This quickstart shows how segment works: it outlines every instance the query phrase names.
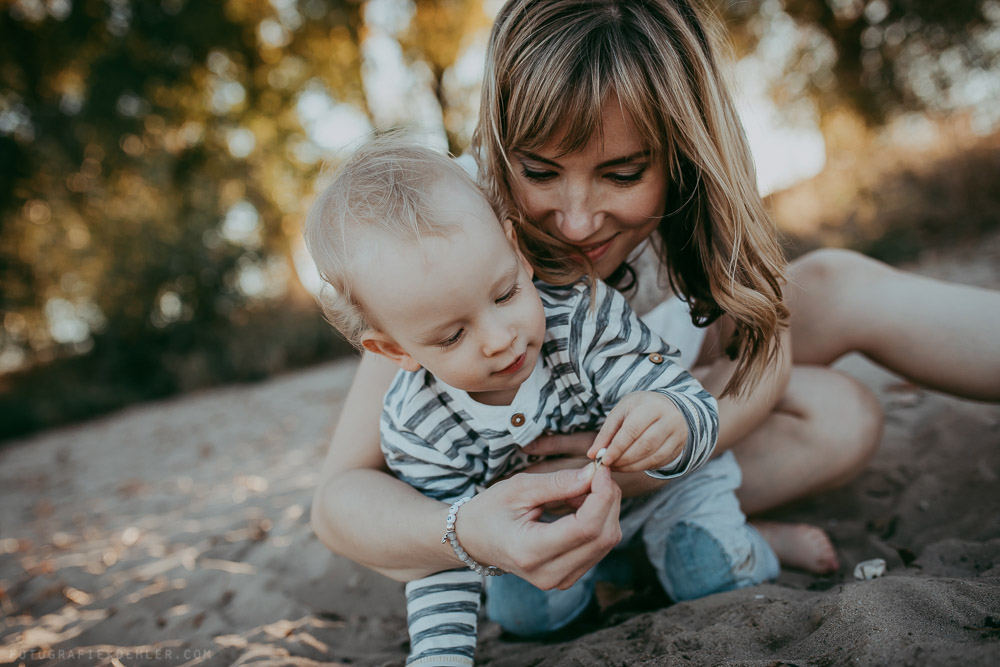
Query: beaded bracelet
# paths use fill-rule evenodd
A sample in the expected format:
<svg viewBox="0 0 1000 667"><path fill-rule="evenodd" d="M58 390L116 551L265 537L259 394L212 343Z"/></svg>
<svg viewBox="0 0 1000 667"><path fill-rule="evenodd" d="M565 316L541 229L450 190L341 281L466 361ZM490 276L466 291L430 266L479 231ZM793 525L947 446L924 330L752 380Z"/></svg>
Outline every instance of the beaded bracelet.
<svg viewBox="0 0 1000 667"><path fill-rule="evenodd" d="M483 565L477 562L463 549L458 540L455 528L455 524L459 508L467 502L471 500L471 497L466 496L451 505L447 519L446 532L442 538L441 543L450 542L451 545L457 557L472 570L481 575L490 576L496 576L504 574L504 571L494 566Z"/></svg>

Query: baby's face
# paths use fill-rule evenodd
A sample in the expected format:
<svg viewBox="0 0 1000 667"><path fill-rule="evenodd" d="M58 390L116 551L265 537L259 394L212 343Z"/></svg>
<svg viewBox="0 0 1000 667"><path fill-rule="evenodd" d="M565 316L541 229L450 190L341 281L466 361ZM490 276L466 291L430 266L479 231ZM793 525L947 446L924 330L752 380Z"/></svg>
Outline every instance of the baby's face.
<svg viewBox="0 0 1000 667"><path fill-rule="evenodd" d="M442 203L441 220L458 226L443 236L426 236L417 243L393 241L379 245L378 258L366 273L359 295L381 331L402 352L401 367L413 369L421 365L446 384L470 393L474 399L491 404L507 404L535 367L544 335L545 319L541 301L532 283L531 268L516 249L508 223L503 227L482 198L463 183L445 181L435 185L435 199Z"/></svg>

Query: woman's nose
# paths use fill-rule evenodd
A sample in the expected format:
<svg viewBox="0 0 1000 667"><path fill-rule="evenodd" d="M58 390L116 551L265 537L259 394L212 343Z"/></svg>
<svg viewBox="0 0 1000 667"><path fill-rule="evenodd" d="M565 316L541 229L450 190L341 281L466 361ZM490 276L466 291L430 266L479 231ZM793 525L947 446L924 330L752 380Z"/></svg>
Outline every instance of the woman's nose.
<svg viewBox="0 0 1000 667"><path fill-rule="evenodd" d="M562 237L569 242L581 242L591 238L600 227L598 215L591 205L588 187L584 184L567 183L560 194L561 201L556 213L556 226Z"/></svg>

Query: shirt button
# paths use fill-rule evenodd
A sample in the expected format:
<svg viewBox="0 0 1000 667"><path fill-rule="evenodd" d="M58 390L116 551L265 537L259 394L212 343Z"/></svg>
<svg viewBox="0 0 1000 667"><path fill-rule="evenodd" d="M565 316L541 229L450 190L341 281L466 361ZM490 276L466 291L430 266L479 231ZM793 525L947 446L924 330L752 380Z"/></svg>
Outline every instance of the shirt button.
<svg viewBox="0 0 1000 667"><path fill-rule="evenodd" d="M518 427L524 425L525 421L525 416L521 413L516 413L511 417L510 421L513 426Z"/></svg>
<svg viewBox="0 0 1000 667"><path fill-rule="evenodd" d="M649 361L650 361L654 364L661 364L664 360L663 356L657 353L653 353L648 356Z"/></svg>

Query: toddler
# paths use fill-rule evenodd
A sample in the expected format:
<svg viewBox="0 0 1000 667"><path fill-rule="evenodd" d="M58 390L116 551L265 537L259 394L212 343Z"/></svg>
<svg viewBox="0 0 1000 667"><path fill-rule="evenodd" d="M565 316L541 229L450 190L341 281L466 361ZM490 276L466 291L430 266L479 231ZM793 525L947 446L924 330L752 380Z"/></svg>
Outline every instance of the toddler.
<svg viewBox="0 0 1000 667"><path fill-rule="evenodd" d="M401 368L385 397L380 429L386 464L400 478L428 496L452 504L443 537L468 567L435 574L406 584L411 651L407 664L473 664L482 576L503 574L496 568L476 562L461 546L460 506L479 490L529 464L522 448L546 432L599 431L588 456L617 471L640 472L662 479L684 477L651 495L622 503L622 544L641 541L668 595L678 600L756 584L778 575L778 559L760 535L746 523L734 494L741 480L731 453L709 461L719 431L716 401L675 361L678 352L649 330L630 308L621 294L596 280L559 287L532 282L533 270L518 246L512 222L500 221L472 179L449 157L391 136L368 141L341 169L335 181L319 195L306 220L306 243L327 286L322 302L328 318L353 344L392 360ZM486 611L507 629L526 636L560 629L581 613L593 595L593 570L567 590L541 591L511 574L489 579ZM511 605L490 605L493 598L516 602L536 614L504 613Z"/></svg>

